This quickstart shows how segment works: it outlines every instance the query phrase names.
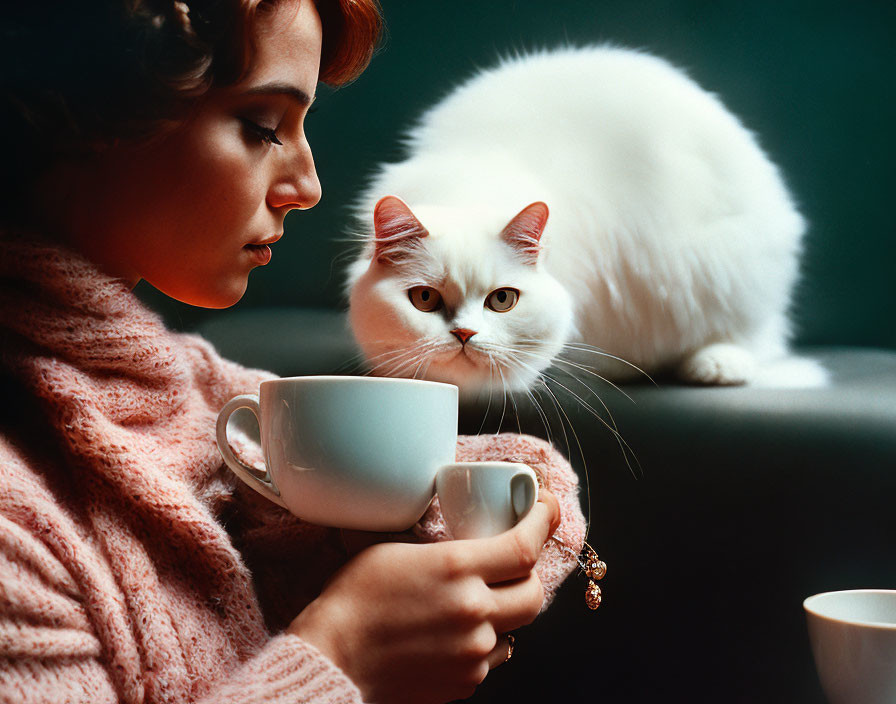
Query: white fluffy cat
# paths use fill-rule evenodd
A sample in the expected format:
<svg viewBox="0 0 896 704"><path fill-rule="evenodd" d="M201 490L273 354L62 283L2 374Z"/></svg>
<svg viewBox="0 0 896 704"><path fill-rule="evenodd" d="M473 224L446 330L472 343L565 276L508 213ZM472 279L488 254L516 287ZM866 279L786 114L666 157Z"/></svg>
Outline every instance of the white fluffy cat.
<svg viewBox="0 0 896 704"><path fill-rule="evenodd" d="M445 380L468 392L497 387L516 391L533 386L551 362L596 348L586 365L613 381L669 371L691 384L823 385L825 371L812 361L788 356L788 306L797 274L804 223L775 168L747 129L713 96L664 60L634 50L597 46L549 51L514 58L473 77L424 114L407 138L408 158L380 168L357 205L367 245L349 270L350 325L374 374Z"/></svg>

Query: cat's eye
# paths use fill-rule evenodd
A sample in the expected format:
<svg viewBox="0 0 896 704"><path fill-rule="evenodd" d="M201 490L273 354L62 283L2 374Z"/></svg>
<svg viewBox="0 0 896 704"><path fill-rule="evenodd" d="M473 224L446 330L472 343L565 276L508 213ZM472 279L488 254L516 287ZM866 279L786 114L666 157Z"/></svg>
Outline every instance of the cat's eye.
<svg viewBox="0 0 896 704"><path fill-rule="evenodd" d="M435 288L427 286L418 286L409 289L408 294L410 300L414 307L424 312L433 312L441 308L443 304L441 295Z"/></svg>
<svg viewBox="0 0 896 704"><path fill-rule="evenodd" d="M520 294L518 290L511 288L499 288L489 294L485 302L486 307L493 311L502 313L510 310L517 304Z"/></svg>

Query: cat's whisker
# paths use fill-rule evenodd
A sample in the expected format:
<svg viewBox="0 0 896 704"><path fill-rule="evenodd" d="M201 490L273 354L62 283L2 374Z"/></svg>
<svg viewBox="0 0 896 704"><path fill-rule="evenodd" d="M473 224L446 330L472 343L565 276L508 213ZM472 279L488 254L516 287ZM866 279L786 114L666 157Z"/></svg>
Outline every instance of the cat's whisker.
<svg viewBox="0 0 896 704"><path fill-rule="evenodd" d="M357 229L353 228L346 228L341 236L334 236L332 241L358 245L364 245L370 241L370 235L362 226ZM358 255L353 252L348 252L354 256Z"/></svg>
<svg viewBox="0 0 896 704"><path fill-rule="evenodd" d="M548 436L549 441L553 442L549 419L547 417L538 401L527 388L525 391L533 401L535 408L545 425L546 432ZM534 369L517 358L511 353L506 355L509 364L525 372L531 371ZM569 456L571 448L562 416L558 411L557 416L564 439L567 457ZM537 372L536 381L540 380L540 374ZM551 401L556 406L556 399L552 398Z"/></svg>
<svg viewBox="0 0 896 704"><path fill-rule="evenodd" d="M530 352L520 348L520 346L511 346L493 342L489 342L484 344L480 344L478 348L487 354L498 352L505 356L510 357L517 354L524 353L537 358L545 362L550 362L550 357L534 352Z"/></svg>
<svg viewBox="0 0 896 704"><path fill-rule="evenodd" d="M376 375L382 369L394 363L408 358L417 353L414 349L406 348L402 348L402 349L394 351L388 355L380 355L384 358L377 364L370 365L365 375Z"/></svg>
<svg viewBox="0 0 896 704"><path fill-rule="evenodd" d="M605 401L600 396L597 391L578 377L572 372L558 367L558 370L583 386L595 398L605 411L613 429L618 432L618 426L612 413ZM586 369L579 368L578 365L572 364L572 366L580 371L591 374L600 380L605 382L621 393L633 403L635 402L630 396L620 389L613 383L608 381L601 376ZM556 359L554 362L564 362L565 360Z"/></svg>
<svg viewBox="0 0 896 704"><path fill-rule="evenodd" d="M353 249L344 249L343 251L337 252L335 256L333 256L330 262L330 269L328 275L328 280L333 278L334 271L342 272L346 268L344 262L352 261L357 258L358 252Z"/></svg>
<svg viewBox="0 0 896 704"><path fill-rule="evenodd" d="M568 437L566 430L566 423L569 424L570 432L575 440L582 463L582 469L586 484L586 497L588 501L589 513L586 523L590 524L590 476L587 466L587 459L575 428L566 412L550 388L549 388L543 375L539 375L538 381L539 381L552 400L556 410L562 415L560 422L567 448L567 455L571 457L572 455ZM564 417L566 422L564 425Z"/></svg>
<svg viewBox="0 0 896 704"><path fill-rule="evenodd" d="M362 373L367 368L368 364L363 352L358 352L341 364L334 372L337 375L342 374L353 375Z"/></svg>
<svg viewBox="0 0 896 704"><path fill-rule="evenodd" d="M393 340L383 339L385 340L373 340L369 342L373 345L387 345L390 347L383 352L366 358L368 362L374 361L384 356L411 350L419 350L423 348L432 348L439 344L434 341L415 342L411 345L400 347L394 347L395 341Z"/></svg>
<svg viewBox="0 0 896 704"><path fill-rule="evenodd" d="M570 372L566 371L565 373L583 386L594 396L603 408L612 423L612 429L618 432L618 427L612 413L607 405L594 389ZM530 357L534 357L540 361L548 362L551 360L545 355L518 349L505 348L504 352L509 355L526 355ZM532 365L523 365L522 368L530 372L539 373ZM596 373L590 372L594 376L604 381L607 381ZM620 390L629 400L632 400L629 396ZM618 389L613 383L606 382ZM588 372L587 368L580 371Z"/></svg>
<svg viewBox="0 0 896 704"><path fill-rule="evenodd" d="M548 441L553 442L552 433L549 420L540 403L528 387L524 387L523 390L527 396L531 401L543 424ZM493 346L504 354L509 363L508 366L516 366L522 369L524 366L519 360L514 357L514 352L511 348L498 345ZM519 421L519 414L517 409L517 415ZM511 397L513 400L513 394L511 391ZM493 354L488 356L492 358Z"/></svg>
<svg viewBox="0 0 896 704"><path fill-rule="evenodd" d="M418 348L404 348L396 351L378 364L371 367L367 375L401 376L401 371L423 355ZM385 370L384 374L379 374L381 370Z"/></svg>
<svg viewBox="0 0 896 704"><path fill-rule="evenodd" d="M522 372L533 376L537 379L542 375L536 368L522 361L518 356L524 354L535 357L546 362L551 361L546 356L520 350L492 343L490 347L501 352L505 362L509 368L515 368ZM544 425L549 440L553 441L549 420L543 411L537 399L524 386L524 390L532 401ZM558 411L557 418L564 436L567 452L571 451L571 447L562 416ZM519 410L516 406L515 396L510 392L510 398L517 413L517 421L519 426ZM589 410L598 417L605 426L610 427L604 419L597 415L593 408ZM556 397L551 393L551 401L556 403ZM610 432L618 433L617 429L613 427ZM503 372L501 381L504 381ZM592 389L588 390L594 393Z"/></svg>
<svg viewBox="0 0 896 704"><path fill-rule="evenodd" d="M487 404L483 419L478 431L477 430L477 435L481 434L488 418L489 411L491 407L493 390L493 383L495 366L493 358L491 355L487 355L489 362L489 377L488 392L489 392Z"/></svg>
<svg viewBox="0 0 896 704"><path fill-rule="evenodd" d="M425 352L417 352L409 359L400 366L393 369L390 375L397 377L407 377L407 373L416 366L419 368L418 362L421 365L427 358Z"/></svg>
<svg viewBox="0 0 896 704"><path fill-rule="evenodd" d="M416 359L414 369L412 374L408 378L414 379L416 380L423 366L427 359L418 355Z"/></svg>
<svg viewBox="0 0 896 704"><path fill-rule="evenodd" d="M387 351L369 358L368 364L380 360L378 364L372 365L366 375L374 375L387 368L384 375L389 376L402 376L401 370L414 364L416 355L420 358L425 357L438 347L439 343L435 341L426 341L420 344Z"/></svg>
<svg viewBox="0 0 896 704"><path fill-rule="evenodd" d="M610 409L593 388L577 377L571 372L560 369L565 373L582 385L595 397L605 410L613 425L614 429L618 429ZM600 375L567 360L553 359L554 364L559 362L564 363L586 373L588 373L613 387L634 403L632 398L617 386ZM539 360L544 361L550 361L543 355L522 350L516 350L516 354L523 354L535 357Z"/></svg>
<svg viewBox="0 0 896 704"><path fill-rule="evenodd" d="M547 416L533 392L533 391L526 387L525 392L532 403L541 420L545 430L547 440L552 444L554 443L553 436Z"/></svg>
<svg viewBox="0 0 896 704"><path fill-rule="evenodd" d="M630 471L633 475L637 477L629 459L629 454L638 467L639 474L643 477L643 470L635 452L617 429L611 425L586 401L573 391L556 379L547 374L542 374L543 378L550 381L563 389L574 398L612 433L621 449L623 456Z"/></svg>
<svg viewBox="0 0 896 704"><path fill-rule="evenodd" d="M409 347L402 347L388 350L379 354L368 357L364 360L369 364L385 358L390 358L409 352L407 351L416 350L416 347L407 346Z"/></svg>
<svg viewBox="0 0 896 704"><path fill-rule="evenodd" d="M509 393L509 397L514 409L514 414L516 418L517 422L518 432L522 435L522 429L520 419L519 410L516 403L515 396L513 393Z"/></svg>
<svg viewBox="0 0 896 704"><path fill-rule="evenodd" d="M507 403L507 390L506 381L502 372L500 366L496 366L500 375L502 384L503 400L503 404L501 416L499 420L498 426L495 435L500 433L504 418L506 413Z"/></svg>
<svg viewBox="0 0 896 704"><path fill-rule="evenodd" d="M592 376L607 384L624 396L635 405L637 403L632 397L616 384L602 375L582 364L570 361L561 357L558 357L553 360L554 365L565 365ZM575 378L575 375L570 372L565 372L567 373Z"/></svg>
<svg viewBox="0 0 896 704"><path fill-rule="evenodd" d="M588 469L587 457L583 450L581 443L573 425L554 394L548 386L546 378L540 374L539 380L545 390L554 401L557 408L564 416L576 441L582 463L582 475L584 476L585 484L587 513L586 517L586 533L590 530L591 522L591 508L590 473ZM561 427L563 427L563 422L561 418ZM632 471L630 465L629 466L630 471Z"/></svg>
<svg viewBox="0 0 896 704"><path fill-rule="evenodd" d="M366 368L364 375L367 376L372 375L375 371L404 354L409 354L422 349L419 344L408 346L389 349L381 353L367 357L363 351L359 351L339 367L339 371L347 370L347 373L354 373ZM391 341L376 341L382 343L386 342L391 344Z"/></svg>
<svg viewBox="0 0 896 704"><path fill-rule="evenodd" d="M610 422L605 418L586 400L573 391L567 386L546 372L542 372L541 376L557 385L568 393L584 408L604 425L609 430L615 435L621 439L621 436L609 410L600 397L595 394L595 396L610 417ZM585 385L585 388L594 393L592 388Z"/></svg>
<svg viewBox="0 0 896 704"><path fill-rule="evenodd" d="M389 376L389 371L396 360L400 361L409 357L413 354L412 352L404 351L402 353L380 363L369 367L364 374L366 376Z"/></svg>
<svg viewBox="0 0 896 704"><path fill-rule="evenodd" d="M585 493L587 512L585 519L586 534L591 526L591 475L588 469L588 461L578 435L572 422L562 407L559 400L551 390L542 374L538 374L537 381L548 395L557 413L557 418L560 423L560 428L563 432L563 439L566 446L566 455L571 458L572 454L568 436L566 432L566 423L567 423L579 450L579 456L582 462L582 474L585 479ZM536 400L536 407L541 407Z"/></svg>
<svg viewBox="0 0 896 704"><path fill-rule="evenodd" d="M424 356L419 363L416 369L412 378L417 380L419 374L421 378L425 378L427 372L430 364L430 360Z"/></svg>
<svg viewBox="0 0 896 704"><path fill-rule="evenodd" d="M612 425L595 409L584 399L559 381L545 372L540 372L518 359L514 359L515 363L521 367L537 373L539 378L546 384L547 380L560 387L576 400L594 417L611 432L619 445L630 471L636 475L629 459L630 454L642 475L640 464L634 451L622 436L606 405L596 393L595 396L610 416ZM569 422L569 417L561 405L560 409ZM586 385L584 386L593 393L595 392ZM552 392L552 396L556 401L556 397Z"/></svg>
<svg viewBox="0 0 896 704"><path fill-rule="evenodd" d="M621 357L612 354L592 345L580 342L568 342L563 344L564 350L571 350L581 352L586 352L617 361L629 367L644 377L656 386L660 386L647 372L631 362Z"/></svg>
<svg viewBox="0 0 896 704"><path fill-rule="evenodd" d="M578 352L585 352L617 361L631 368L648 379L652 383L658 386L654 379L645 371L636 365L621 357L612 354L598 347L582 342L567 342L562 344L563 351L570 350ZM532 339L521 339L516 342L521 348L525 345L529 345L539 350L543 345L542 340ZM623 393L621 389L608 379L602 376L598 375L591 369L582 364L583 370L588 369L597 376L607 383L612 385L618 390ZM561 358L558 356L551 359L546 356L542 357L547 361L556 361ZM563 360L568 363L575 364L572 360Z"/></svg>
<svg viewBox="0 0 896 704"><path fill-rule="evenodd" d="M570 372L564 372L571 378L583 386L597 401L605 411L614 429L618 432L618 426L612 413L607 404L595 390L574 374ZM623 393L630 400L632 400L628 395Z"/></svg>

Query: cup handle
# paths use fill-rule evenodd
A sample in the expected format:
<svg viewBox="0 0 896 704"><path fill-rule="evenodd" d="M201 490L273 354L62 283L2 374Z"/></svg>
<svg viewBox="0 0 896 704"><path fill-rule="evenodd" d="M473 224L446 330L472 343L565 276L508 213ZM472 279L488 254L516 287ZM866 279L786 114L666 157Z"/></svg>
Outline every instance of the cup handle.
<svg viewBox="0 0 896 704"><path fill-rule="evenodd" d="M534 505L537 499L538 491L537 481L533 470L526 465L520 465L521 469L519 473L512 477L510 484L511 496L511 502L516 518L516 522L518 522L527 515Z"/></svg>
<svg viewBox="0 0 896 704"><path fill-rule="evenodd" d="M275 483L265 461L265 476L259 477L255 469L242 462L233 452L227 438L227 425L232 413L241 408L249 409L255 416L260 425L260 417L258 397L256 394L245 394L234 397L226 403L219 413L217 420L216 431L217 443L225 464L241 479L252 488L282 507L287 508Z"/></svg>

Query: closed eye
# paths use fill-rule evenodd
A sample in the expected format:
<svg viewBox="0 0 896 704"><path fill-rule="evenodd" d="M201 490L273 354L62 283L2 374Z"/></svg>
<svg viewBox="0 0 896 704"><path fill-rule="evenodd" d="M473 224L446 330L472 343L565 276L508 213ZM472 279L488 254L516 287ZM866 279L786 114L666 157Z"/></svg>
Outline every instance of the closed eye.
<svg viewBox="0 0 896 704"><path fill-rule="evenodd" d="M278 136L275 130L270 128L265 127L247 118L238 118L244 127L253 137L266 144L270 144L283 145Z"/></svg>

